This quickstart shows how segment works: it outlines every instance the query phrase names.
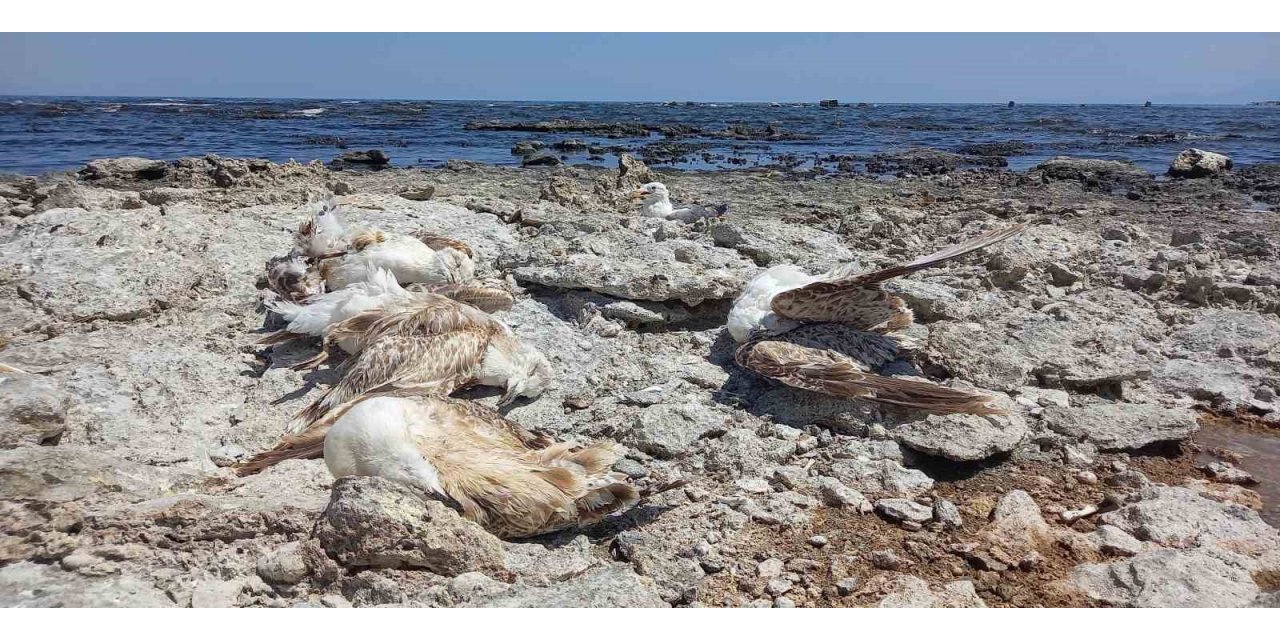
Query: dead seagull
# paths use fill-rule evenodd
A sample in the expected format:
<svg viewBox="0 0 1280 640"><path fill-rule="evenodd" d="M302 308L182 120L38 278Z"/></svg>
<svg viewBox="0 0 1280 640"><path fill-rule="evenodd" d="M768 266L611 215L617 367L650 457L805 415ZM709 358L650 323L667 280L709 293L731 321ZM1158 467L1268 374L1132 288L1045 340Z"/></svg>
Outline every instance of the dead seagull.
<svg viewBox="0 0 1280 640"><path fill-rule="evenodd" d="M879 375L872 371L897 359L898 342L886 334L907 327L914 319L902 299L881 288L884 281L937 265L1014 236L1025 229L1025 223L987 234L903 264L868 273L855 273L846 265L819 276L811 276L793 265L780 265L766 270L751 281L730 310L727 330L740 345L735 354L735 361L746 369L792 386L839 397L861 398L939 413L1002 414L1001 410L988 404L993 398L931 383Z"/></svg>
<svg viewBox="0 0 1280 640"><path fill-rule="evenodd" d="M400 284L421 283L431 284L464 283L473 280L475 271L474 252L468 245L459 241L423 232L407 235L368 230L353 235L350 248L343 256L321 262L320 274L329 290L340 289L369 279L372 273L378 269L386 269L392 272Z"/></svg>
<svg viewBox="0 0 1280 640"><path fill-rule="evenodd" d="M637 490L625 482L625 476L609 471L618 454L611 444L594 444L586 447L540 439L492 409L470 401L447 398L411 398L385 396L366 399L352 406L330 428L323 447L325 463L334 477L377 476L417 488L432 497L457 506L463 515L501 538L522 538L598 522L609 514L631 507L640 499Z"/></svg>
<svg viewBox="0 0 1280 640"><path fill-rule="evenodd" d="M343 365L343 378L297 414L294 430L270 451L258 454L238 467L240 475L254 473L286 459L311 458L320 456L328 423L326 418L371 395L389 391L444 396L473 385L495 386L505 389L499 405L507 405L519 397L537 398L549 387L553 377L550 364L542 354L516 337L506 325L475 308L435 294L418 294L424 296L400 311L376 310L360 314L328 328L326 342L339 342L346 351L356 354Z"/></svg>
<svg viewBox="0 0 1280 640"><path fill-rule="evenodd" d="M710 207L694 204L677 207L672 204L667 187L662 182L649 182L631 194L632 199L642 199L640 210L642 216L690 222L698 219L723 216L727 212L728 204L722 204Z"/></svg>
<svg viewBox="0 0 1280 640"><path fill-rule="evenodd" d="M282 317L288 324L285 329L269 334L257 342L261 345L273 345L300 338L325 335L329 327L349 319L361 313L382 309L395 310L404 308L428 294L441 295L490 313L510 309L515 298L505 289L477 284L416 284L407 289L401 286L390 271L380 268L371 273L371 280L326 293L312 296L303 304L286 300L265 303L268 309Z"/></svg>

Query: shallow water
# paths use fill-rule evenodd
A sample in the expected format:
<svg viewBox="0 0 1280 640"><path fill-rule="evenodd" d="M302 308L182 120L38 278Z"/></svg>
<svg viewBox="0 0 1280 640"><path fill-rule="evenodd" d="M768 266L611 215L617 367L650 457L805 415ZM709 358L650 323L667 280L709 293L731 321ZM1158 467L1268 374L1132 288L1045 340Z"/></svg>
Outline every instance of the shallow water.
<svg viewBox="0 0 1280 640"><path fill-rule="evenodd" d="M463 130L464 123L474 120L542 121L556 118L652 124L687 124L713 131L738 122L760 129L772 122L785 131L814 137L810 140L775 142L681 138L720 158L692 154L677 166L685 168L730 168L776 163L789 154L804 159L833 154L868 154L922 146L954 151L971 144L1018 141L1031 145L1026 154L1009 157L1010 169L1026 169L1053 155L1126 159L1160 174L1180 149L1195 146L1230 154L1238 164L1280 163L1280 106L1017 105L874 105L821 108L814 104L732 104L590 103L148 98L78 98L0 97L0 172L36 173L77 168L93 158L130 155L166 159L210 153L284 160L329 160L340 154L337 138L350 149L381 148L389 153L395 166L438 165L451 158L517 165L509 149L516 141L533 138L549 143L570 138L607 146L635 147L662 140L661 136L605 138L576 133L546 134ZM616 161L613 152L593 161L581 152L568 161L609 165Z"/></svg>
<svg viewBox="0 0 1280 640"><path fill-rule="evenodd" d="M1263 519L1274 526L1280 527L1280 433L1268 433L1217 425L1208 425L1201 429L1193 439L1202 446L1226 449L1241 455L1243 459L1235 465L1248 472L1259 482L1255 485L1248 485L1248 488L1259 493L1264 501ZM1214 461L1216 457L1203 453L1198 456L1201 462Z"/></svg>

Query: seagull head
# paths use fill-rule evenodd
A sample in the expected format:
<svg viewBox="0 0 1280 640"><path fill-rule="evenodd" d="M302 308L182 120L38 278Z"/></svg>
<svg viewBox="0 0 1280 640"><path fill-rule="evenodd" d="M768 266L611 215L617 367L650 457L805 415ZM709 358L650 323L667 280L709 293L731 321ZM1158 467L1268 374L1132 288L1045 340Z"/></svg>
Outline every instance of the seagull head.
<svg viewBox="0 0 1280 640"><path fill-rule="evenodd" d="M505 392L498 402L498 406L507 406L520 397L532 399L539 397L550 387L553 377L550 365L546 358L532 347L523 344L511 360L515 370L508 375Z"/></svg>
<svg viewBox="0 0 1280 640"><path fill-rule="evenodd" d="M651 182L641 186L640 188L631 193L631 199L643 199L645 203L661 201L669 199L669 192L666 186L660 182Z"/></svg>

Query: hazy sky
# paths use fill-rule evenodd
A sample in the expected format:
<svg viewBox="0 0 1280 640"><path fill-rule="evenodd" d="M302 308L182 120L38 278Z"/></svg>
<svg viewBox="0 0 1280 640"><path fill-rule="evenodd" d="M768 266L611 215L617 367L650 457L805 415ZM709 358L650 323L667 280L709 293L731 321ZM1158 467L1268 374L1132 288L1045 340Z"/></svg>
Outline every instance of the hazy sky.
<svg viewBox="0 0 1280 640"><path fill-rule="evenodd" d="M0 34L0 94L365 98L591 100L810 101L831 97L848 101L899 102L1156 102L1231 103L1280 98L1280 34L361 34Z"/></svg>

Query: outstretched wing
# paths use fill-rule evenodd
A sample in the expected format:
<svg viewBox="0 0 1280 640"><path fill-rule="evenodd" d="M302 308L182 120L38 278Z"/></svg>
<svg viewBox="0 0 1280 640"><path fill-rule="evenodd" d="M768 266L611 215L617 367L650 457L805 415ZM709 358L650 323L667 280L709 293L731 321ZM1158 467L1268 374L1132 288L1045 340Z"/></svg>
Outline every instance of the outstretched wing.
<svg viewBox="0 0 1280 640"><path fill-rule="evenodd" d="M316 423L332 410L374 392L389 389L417 389L427 393L446 395L472 382L478 374L490 336L485 330L465 329L460 331L428 336L385 336L368 343L362 351L346 365L343 378L313 402L298 413L297 417L305 427Z"/></svg>
<svg viewBox="0 0 1280 640"><path fill-rule="evenodd" d="M1005 240L1024 231L1027 225L1023 223L992 232L914 260L882 270L818 281L802 287L779 293L771 302L772 311L782 317L809 322L845 322L867 331L891 331L907 326L913 317L901 299L886 292L881 287L881 283L889 279L931 267Z"/></svg>
<svg viewBox="0 0 1280 640"><path fill-rule="evenodd" d="M736 363L749 370L791 386L842 398L861 398L938 413L968 413L982 415L1002 414L1003 410L989 404L993 398L929 383L877 375L855 360L830 350L805 347L779 341L760 341L744 344L735 354Z"/></svg>
<svg viewBox="0 0 1280 640"><path fill-rule="evenodd" d="M469 245L462 241L420 230L412 233L411 235L425 244L433 250L440 250L446 248L451 248L459 251L472 258L475 257L473 249Z"/></svg>
<svg viewBox="0 0 1280 640"><path fill-rule="evenodd" d="M514 303L514 296L509 292L501 288L476 284L443 283L435 284L416 283L408 287L409 291L431 293L446 297L455 301L470 305L488 313L510 310Z"/></svg>

